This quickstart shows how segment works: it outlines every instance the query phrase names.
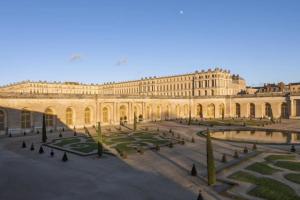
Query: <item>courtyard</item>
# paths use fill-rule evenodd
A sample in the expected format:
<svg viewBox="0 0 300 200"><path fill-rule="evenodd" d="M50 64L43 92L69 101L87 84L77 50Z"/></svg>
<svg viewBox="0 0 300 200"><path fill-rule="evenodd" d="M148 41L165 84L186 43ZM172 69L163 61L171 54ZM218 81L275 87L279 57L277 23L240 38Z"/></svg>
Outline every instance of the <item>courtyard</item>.
<svg viewBox="0 0 300 200"><path fill-rule="evenodd" d="M255 198L274 199L274 196L282 197L272 190L274 188L287 199L299 199L299 195L299 146L296 145L297 153L290 153L290 144L257 144L257 149L253 149L253 142L238 142L222 140L213 140L213 145L217 176L217 184L213 187L207 186L206 145L206 138L199 133L205 132L208 128L212 131L228 129L251 128L277 129L282 124L288 124L289 131L300 131L298 120L284 120L280 123L258 122L252 122L256 125L245 125L239 120L230 121L231 125L227 124L229 120L219 120L218 124L211 125L212 120L204 121L200 124L193 120L192 124L188 125L185 120L173 120L138 124L138 130L134 131L132 125L124 127L116 126L102 127L102 139L105 151L101 159L97 155L97 145L98 137L95 128L90 128L88 134L83 130L71 131L48 133L48 140L46 144L41 144L41 134L36 134L1 138L0 146L1 150L1 157L0 172L3 178L0 182L3 191L0 195L0 199L77 199L101 197L103 199L197 199L200 190L204 199L251 199ZM189 174L194 163L198 172L196 178ZM61 162L64 151L68 156L68 162ZM44 154L39 154L40 146L44 148ZM29 150L32 143L36 147L34 151ZM21 148L23 140L26 144L26 148ZM50 151L54 151L54 157L50 156ZM227 162L222 161L225 153ZM246 146L247 153L243 152ZM234 156L236 151L239 157ZM18 193L13 192L18 188Z"/></svg>

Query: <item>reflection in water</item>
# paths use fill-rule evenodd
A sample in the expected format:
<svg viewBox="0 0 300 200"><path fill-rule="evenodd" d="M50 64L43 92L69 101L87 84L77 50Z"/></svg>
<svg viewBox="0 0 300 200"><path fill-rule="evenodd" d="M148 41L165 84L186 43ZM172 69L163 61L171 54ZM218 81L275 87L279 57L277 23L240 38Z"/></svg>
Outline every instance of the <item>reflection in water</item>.
<svg viewBox="0 0 300 200"><path fill-rule="evenodd" d="M265 131L256 131L252 130L250 131L225 131L215 132L211 133L211 136L218 139L228 140L239 141L251 142L264 143L279 143L277 144L283 143L287 144L296 143L300 143L300 134L298 133L279 132Z"/></svg>

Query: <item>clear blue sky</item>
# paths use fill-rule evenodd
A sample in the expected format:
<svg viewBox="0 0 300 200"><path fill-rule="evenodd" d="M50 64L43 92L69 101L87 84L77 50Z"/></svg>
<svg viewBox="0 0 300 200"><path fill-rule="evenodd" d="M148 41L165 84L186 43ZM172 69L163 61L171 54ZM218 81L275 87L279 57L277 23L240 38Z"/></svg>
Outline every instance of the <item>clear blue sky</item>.
<svg viewBox="0 0 300 200"><path fill-rule="evenodd" d="M23 80L74 81L89 83L97 83L136 79L147 76L170 75L191 72L212 67L222 67L239 74L246 79L249 85L280 81L291 82L300 81L300 0L294 0L208 0L204 1L200 0L47 0L0 0L0 64L1 74L0 85Z"/></svg>

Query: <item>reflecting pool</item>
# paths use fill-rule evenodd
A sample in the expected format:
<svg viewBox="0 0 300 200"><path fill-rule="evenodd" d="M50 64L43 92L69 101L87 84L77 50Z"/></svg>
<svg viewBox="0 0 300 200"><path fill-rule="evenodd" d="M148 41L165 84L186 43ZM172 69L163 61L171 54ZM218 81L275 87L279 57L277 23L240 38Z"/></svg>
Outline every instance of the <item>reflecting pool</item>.
<svg viewBox="0 0 300 200"><path fill-rule="evenodd" d="M248 131L242 130L244 131L221 131L213 132L211 133L211 137L218 139L236 141L248 142L265 143L287 144L295 144L300 143L300 133L281 132L267 131L262 131L258 130Z"/></svg>

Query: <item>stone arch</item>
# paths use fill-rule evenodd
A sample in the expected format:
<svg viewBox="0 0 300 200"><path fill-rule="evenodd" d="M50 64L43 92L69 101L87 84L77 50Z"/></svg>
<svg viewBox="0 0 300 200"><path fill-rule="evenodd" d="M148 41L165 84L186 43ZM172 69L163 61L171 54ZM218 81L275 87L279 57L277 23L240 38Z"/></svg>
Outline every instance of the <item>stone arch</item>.
<svg viewBox="0 0 300 200"><path fill-rule="evenodd" d="M184 115L184 117L188 117L189 115L189 107L186 103L183 107Z"/></svg>
<svg viewBox="0 0 300 200"><path fill-rule="evenodd" d="M161 120L161 105L157 105L156 112L156 118L157 120Z"/></svg>
<svg viewBox="0 0 300 200"><path fill-rule="evenodd" d="M168 119L170 118L170 106L168 105L167 104L165 114L165 118Z"/></svg>
<svg viewBox="0 0 300 200"><path fill-rule="evenodd" d="M225 117L225 107L223 103L222 102L219 106L219 115L223 120Z"/></svg>
<svg viewBox="0 0 300 200"><path fill-rule="evenodd" d="M270 103L265 103L265 116L270 118L274 117L273 116L272 108Z"/></svg>
<svg viewBox="0 0 300 200"><path fill-rule="evenodd" d="M24 108L21 112L21 128L23 129L27 129L31 128L32 120L31 112L26 108Z"/></svg>
<svg viewBox="0 0 300 200"><path fill-rule="evenodd" d="M53 108L49 107L47 109L46 107L45 114L45 119L46 127L54 127L55 125L55 113Z"/></svg>
<svg viewBox="0 0 300 200"><path fill-rule="evenodd" d="M255 105L254 103L250 103L250 118L255 118L256 114L255 108L256 110Z"/></svg>
<svg viewBox="0 0 300 200"><path fill-rule="evenodd" d="M148 105L146 108L146 119L149 120L151 119L151 114L152 116L151 109L151 105Z"/></svg>
<svg viewBox="0 0 300 200"><path fill-rule="evenodd" d="M176 114L176 118L180 118L180 105L176 105L175 110Z"/></svg>
<svg viewBox="0 0 300 200"><path fill-rule="evenodd" d="M200 116L198 117L203 118L203 108L201 104L197 104L196 111L197 116Z"/></svg>
<svg viewBox="0 0 300 200"><path fill-rule="evenodd" d="M238 103L236 103L235 106L235 116L239 118L241 117L241 105Z"/></svg>
<svg viewBox="0 0 300 200"><path fill-rule="evenodd" d="M68 107L66 110L66 124L69 126L76 124L74 122L75 117L75 113L72 107Z"/></svg>
<svg viewBox="0 0 300 200"><path fill-rule="evenodd" d="M4 131L5 129L6 120L6 116L5 111L0 109L0 131Z"/></svg>
<svg viewBox="0 0 300 200"><path fill-rule="evenodd" d="M119 109L120 122L122 123L123 122L127 122L128 118L128 111L126 106L125 105L121 105Z"/></svg>
<svg viewBox="0 0 300 200"><path fill-rule="evenodd" d="M281 117L285 119L288 119L289 117L289 115L287 103L285 103L285 102L281 104Z"/></svg>
<svg viewBox="0 0 300 200"><path fill-rule="evenodd" d="M105 124L109 123L111 119L110 114L110 107L108 106L106 106L102 108L102 122Z"/></svg>
<svg viewBox="0 0 300 200"><path fill-rule="evenodd" d="M209 104L207 108L207 117L210 118L215 118L215 106L212 102L212 104Z"/></svg>
<svg viewBox="0 0 300 200"><path fill-rule="evenodd" d="M92 109L90 107L86 107L84 111L84 119L85 125L90 125L92 122Z"/></svg>

